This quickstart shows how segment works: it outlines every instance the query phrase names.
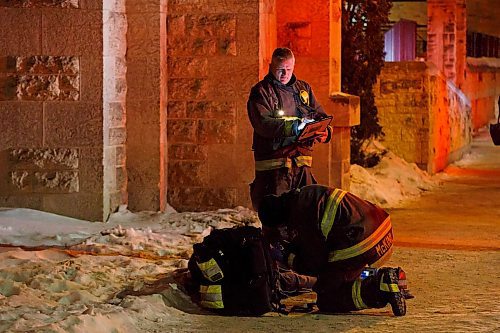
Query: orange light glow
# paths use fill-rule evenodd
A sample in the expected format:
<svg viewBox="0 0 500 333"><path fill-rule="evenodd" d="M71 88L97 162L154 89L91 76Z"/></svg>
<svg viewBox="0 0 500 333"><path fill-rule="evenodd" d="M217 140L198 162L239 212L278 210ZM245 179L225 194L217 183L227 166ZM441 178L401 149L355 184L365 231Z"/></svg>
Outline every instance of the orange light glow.
<svg viewBox="0 0 500 333"><path fill-rule="evenodd" d="M492 177L500 177L500 170L482 169L461 168L454 166L449 166L445 169L445 173L449 175L464 176L480 176L485 177L483 176Z"/></svg>

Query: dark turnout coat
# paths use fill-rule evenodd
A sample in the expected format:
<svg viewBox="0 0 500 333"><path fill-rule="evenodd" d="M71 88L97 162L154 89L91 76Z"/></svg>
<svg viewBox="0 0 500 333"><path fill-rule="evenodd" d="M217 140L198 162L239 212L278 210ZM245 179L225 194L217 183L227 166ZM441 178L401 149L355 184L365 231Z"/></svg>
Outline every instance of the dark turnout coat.
<svg viewBox="0 0 500 333"><path fill-rule="evenodd" d="M254 86L251 90L247 106L248 115L254 130L253 139L253 147L255 160L260 161L299 156L311 156L312 144L295 144L296 137L292 131L293 122L299 118L308 117L318 119L325 117L326 113L316 99L309 84L305 81L299 80L293 75L289 83L285 85L275 79L272 74L268 74L265 78Z"/></svg>
<svg viewBox="0 0 500 333"><path fill-rule="evenodd" d="M354 267L358 268L367 265L378 266L390 256L392 249L393 233L389 214L379 207L348 192L320 185L311 185L286 193L281 196L281 209L287 212L283 220L288 232L288 236L293 254L287 258L292 267L299 273L304 274L315 275L327 269Z"/></svg>

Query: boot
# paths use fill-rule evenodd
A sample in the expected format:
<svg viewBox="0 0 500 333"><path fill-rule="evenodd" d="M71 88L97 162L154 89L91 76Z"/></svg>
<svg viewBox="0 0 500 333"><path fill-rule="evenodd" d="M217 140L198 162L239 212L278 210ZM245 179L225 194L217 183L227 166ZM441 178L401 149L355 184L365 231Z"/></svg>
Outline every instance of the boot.
<svg viewBox="0 0 500 333"><path fill-rule="evenodd" d="M385 302L390 304L393 312L395 316L404 316L406 313L406 298L404 294L399 287L399 281L400 271L405 272L400 268L393 268L385 267L379 269L377 273L377 277L379 281L379 297L381 301ZM408 295L412 296L408 291Z"/></svg>

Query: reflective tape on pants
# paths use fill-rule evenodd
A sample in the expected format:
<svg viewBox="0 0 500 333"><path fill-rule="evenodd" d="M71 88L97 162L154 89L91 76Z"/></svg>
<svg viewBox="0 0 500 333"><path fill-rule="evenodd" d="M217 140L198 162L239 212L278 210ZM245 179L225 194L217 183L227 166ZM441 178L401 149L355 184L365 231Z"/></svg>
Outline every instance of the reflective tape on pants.
<svg viewBox="0 0 500 333"><path fill-rule="evenodd" d="M279 159L274 159L258 161L255 161L255 170L258 171L262 171L278 169L283 168L291 168L292 164L292 161L288 158L277 158Z"/></svg>
<svg viewBox="0 0 500 333"><path fill-rule="evenodd" d="M200 306L207 308L214 309L223 309L224 307L222 296L222 285L200 285Z"/></svg>
<svg viewBox="0 0 500 333"><path fill-rule="evenodd" d="M354 281L354 282L352 286L352 299L355 306L357 310L365 309L369 307L364 303L364 302L361 296L361 288L362 280L359 278Z"/></svg>

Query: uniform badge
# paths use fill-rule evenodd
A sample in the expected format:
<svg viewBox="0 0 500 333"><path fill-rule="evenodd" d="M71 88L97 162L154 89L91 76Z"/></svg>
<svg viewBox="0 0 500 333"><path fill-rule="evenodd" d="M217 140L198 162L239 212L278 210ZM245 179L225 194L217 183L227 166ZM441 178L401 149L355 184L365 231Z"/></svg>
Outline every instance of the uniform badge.
<svg viewBox="0 0 500 333"><path fill-rule="evenodd" d="M306 105L309 105L309 95L307 91L303 90L301 90L300 93L300 98L302 102Z"/></svg>

